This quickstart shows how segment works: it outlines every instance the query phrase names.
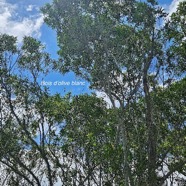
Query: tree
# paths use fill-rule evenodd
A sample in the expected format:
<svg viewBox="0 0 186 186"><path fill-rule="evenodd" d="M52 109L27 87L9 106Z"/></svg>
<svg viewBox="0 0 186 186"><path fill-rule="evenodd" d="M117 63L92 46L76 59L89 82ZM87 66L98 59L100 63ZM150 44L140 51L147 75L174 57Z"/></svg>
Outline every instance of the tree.
<svg viewBox="0 0 186 186"><path fill-rule="evenodd" d="M117 129L116 136L118 146L122 146L123 155L122 159L123 181L120 185L152 185L158 185L158 179L157 170L159 166L159 143L165 143L161 141L161 135L159 135L163 122L158 122L159 112L155 99L158 94L159 86L162 82L163 86L172 84L169 80L175 78L175 65L171 69L170 61L180 64L185 64L184 52L181 52L182 48L178 47L179 42L184 43L183 39L184 31L184 18L181 18L184 13L184 9L185 3L180 4L178 11L171 18L171 22L164 27L157 23L164 21L166 14L160 6L154 1L147 1L143 2L135 1L117 1L113 0L98 1L94 0L86 1L82 0L76 1L54 0L52 4L47 4L42 10L45 16L45 22L57 31L58 43L60 48L59 53L61 59L55 64L55 68L64 73L71 70L91 83L92 88L106 93L112 103L113 108L117 111L115 101L119 102L120 112L116 115L117 119L115 124ZM135 133L130 127L141 129L137 134L139 139L143 136L142 141L138 140L138 145L143 149L134 148L133 138ZM143 113L141 113L141 118L136 118L135 113L139 110L133 111L137 106L142 98L143 102ZM133 167L136 155L143 154L140 158L146 159ZM136 174L140 174L140 170L144 172L140 176L145 179L134 182ZM172 49L178 52L173 56ZM130 118L131 111L132 111L134 119ZM181 34L178 39L175 32ZM175 42L170 42L169 38L173 38ZM166 32L170 30L168 37ZM131 154L136 154L134 155L131 160ZM152 93L157 95L152 97ZM168 44L168 48L164 47Z"/></svg>
<svg viewBox="0 0 186 186"><path fill-rule="evenodd" d="M38 80L39 75L46 73L48 67L45 66L51 62L50 55L43 51L43 45L38 41L30 37L24 37L23 44L20 48L16 44L17 38L5 34L0 36L0 89L1 101L0 105L1 109L0 144L1 148L0 153L1 154L0 161L4 166L5 180L1 180L1 183L5 185L41 185L43 175L46 175L50 186L53 185L53 171L49 162L46 146L46 141L47 135L45 123L45 119L42 113L35 107L37 102L42 98L47 96L47 92L41 89ZM43 171L41 171L41 164L43 167ZM38 170L40 170L40 175L38 175Z"/></svg>
<svg viewBox="0 0 186 186"><path fill-rule="evenodd" d="M57 31L60 58L58 62L51 60L49 54L45 52L42 43L31 37L25 37L21 46L16 44L16 37L0 34L0 167L3 171L0 181L1 185L46 185L53 186L57 183L64 185L95 185L148 186L163 185L167 180L175 176L176 172L185 175L186 160L185 155L185 140L186 128L185 124L186 106L185 78L181 79L185 72L185 47L184 12L185 2L181 3L177 11L164 26L156 24L167 16L154 0L142 2L135 1L93 0L86 1L82 0L54 0L52 4L47 4L42 10L45 15L45 21ZM105 102L94 95L84 95L72 96L70 93L63 97L58 94L51 96L46 89L40 86L39 81L51 68L59 70L63 73L73 70L77 75L82 77L89 81L92 89L105 92L112 103L112 107L108 108Z"/></svg>
<svg viewBox="0 0 186 186"><path fill-rule="evenodd" d="M186 77L180 81L173 84L168 88L163 91L161 89L155 99L156 101L156 106L159 111L159 116L155 117L160 121L156 123L162 122L161 123L159 131L159 135L161 136L158 148L159 153L159 167L163 172L163 164L167 167L169 171L165 171L164 176L160 180L161 185L166 179L177 171L183 175L186 175L185 172L186 159L185 156L185 138L186 130L185 121L186 111L185 113L186 103L185 89Z"/></svg>
<svg viewBox="0 0 186 186"><path fill-rule="evenodd" d="M186 19L185 16L185 12L186 2L181 2L178 7L177 11L171 15L171 19L168 21L166 25L167 29L167 36L169 40L173 43L170 48L167 52L169 65L169 69L173 69L179 74L183 73L186 71L185 64L186 58L185 54L186 46L186 42L185 23Z"/></svg>
<svg viewBox="0 0 186 186"><path fill-rule="evenodd" d="M102 164L108 164L104 159L103 163L99 158L103 153L106 158L108 151L117 154L113 148L114 134L111 129L112 123L109 124L107 120L108 115L105 103L94 95L94 96L83 95L78 97L68 94L63 98L59 95L50 96L47 91L40 86L38 78L48 71L48 64L53 62L48 54L44 50L43 45L38 41L30 37L25 37L22 46L16 45L16 37L5 35L0 36L1 43L0 47L1 63L0 74L1 100L0 109L1 113L0 128L0 163L2 172L0 181L1 185L39 185L55 185L56 182L66 185L80 184L92 184L92 178L96 179L98 174L102 174ZM107 178L100 177L99 183L105 183L111 180ZM109 115L109 121L113 120ZM91 156L92 150L95 153ZM112 160L108 160L110 164ZM97 183L97 180L93 182Z"/></svg>

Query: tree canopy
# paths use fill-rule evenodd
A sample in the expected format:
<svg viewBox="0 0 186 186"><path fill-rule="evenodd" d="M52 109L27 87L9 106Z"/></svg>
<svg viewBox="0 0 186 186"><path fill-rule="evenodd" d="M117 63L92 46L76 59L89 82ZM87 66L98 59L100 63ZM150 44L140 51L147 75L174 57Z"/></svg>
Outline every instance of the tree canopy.
<svg viewBox="0 0 186 186"><path fill-rule="evenodd" d="M41 42L31 37L24 37L22 46L16 45L16 38L5 34L0 36L0 150L0 168L3 172L0 176L0 183L6 185L23 185L54 186L58 184L63 185L81 185L90 186L94 185L117 186L158 186L175 181L178 174L186 177L186 153L185 149L186 143L186 89L186 80L185 75L186 65L185 14L186 2L180 3L176 12L169 16L155 0L140 1L92 0L53 0L52 4L47 4L40 10L44 13L45 22L57 32L58 51L59 59L55 61L51 59ZM38 79L50 72L51 68L62 73L73 71L76 75L85 79L90 83L90 88L94 91L104 92L111 103L109 108L104 98L98 98L95 93L75 96L69 93L64 96L58 94L50 95L47 89L40 86Z"/></svg>

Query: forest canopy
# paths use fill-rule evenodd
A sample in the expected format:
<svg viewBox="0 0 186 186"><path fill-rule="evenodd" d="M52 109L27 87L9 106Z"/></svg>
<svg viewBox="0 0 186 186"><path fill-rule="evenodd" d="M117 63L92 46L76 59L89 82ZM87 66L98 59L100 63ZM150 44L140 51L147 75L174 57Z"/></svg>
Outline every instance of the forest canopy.
<svg viewBox="0 0 186 186"><path fill-rule="evenodd" d="M170 15L154 0L138 1L128 0L53 0L51 4L46 4L41 10L44 16L44 20L47 25L56 31L57 43L59 47L58 60L53 60L41 42L29 36L25 36L21 45L17 43L17 38L6 34L0 34L0 171L0 184L8 186L68 186L72 185L83 186L158 186L172 184L177 180L185 184L186 172L186 67L186 34L185 30L186 20L186 1L180 2L176 12ZM92 93L74 95L70 92L64 96L59 94L51 95L48 89L40 85L39 80L53 70L62 73L72 72L89 82ZM103 98L96 97L96 92L104 92L110 104Z"/></svg>

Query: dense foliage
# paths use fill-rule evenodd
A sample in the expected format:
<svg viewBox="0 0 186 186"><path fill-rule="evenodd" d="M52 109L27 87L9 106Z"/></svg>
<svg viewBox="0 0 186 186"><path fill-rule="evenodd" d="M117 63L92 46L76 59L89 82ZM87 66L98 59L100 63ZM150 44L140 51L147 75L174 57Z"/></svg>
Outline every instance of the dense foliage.
<svg viewBox="0 0 186 186"><path fill-rule="evenodd" d="M22 46L16 45L16 38L8 35L0 35L0 159L0 185L24 186L28 185L39 186L70 185L91 186L96 185L115 186L156 186L164 185L169 179L169 183L176 178L177 174L186 176L186 124L186 80L185 75L186 65L185 14L186 2L180 3L177 11L170 16L153 0L141 2L133 0L125 1L106 0L102 1L94 0L53 0L52 4L47 4L42 9L47 24L57 31L59 50L59 61L53 61L40 42L30 37L25 37ZM105 101L94 94L73 96L70 93L63 97L58 94L51 96L47 89L40 87L39 80L52 69L65 73L71 71L90 82L90 88L94 91L104 92L111 103L110 107Z"/></svg>

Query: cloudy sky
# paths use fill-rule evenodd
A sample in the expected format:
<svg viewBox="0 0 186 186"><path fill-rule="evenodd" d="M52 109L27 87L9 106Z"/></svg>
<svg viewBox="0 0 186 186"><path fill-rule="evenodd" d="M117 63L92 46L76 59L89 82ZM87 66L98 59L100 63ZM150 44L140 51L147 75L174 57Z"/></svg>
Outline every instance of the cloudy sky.
<svg viewBox="0 0 186 186"><path fill-rule="evenodd" d="M21 42L23 36L32 36L37 38L41 40L46 46L47 51L51 54L53 58L57 58L56 52L57 50L56 41L56 37L55 32L45 25L43 21L43 17L39 10L41 6L42 6L46 3L49 3L53 0L0 0L0 34L4 33L12 35L17 36L19 42ZM88 83L85 82L84 85L68 86L51 86L52 93L57 92L65 92L72 91L76 94L88 91ZM71 73L67 75L63 76L56 73L52 73L44 80L47 82L51 81L53 83L56 81L61 82L63 81L72 83L72 81L80 82L84 81L77 78ZM175 11L177 6L179 2L183 1L185 0L159 0L159 2L167 11L171 13Z"/></svg>

